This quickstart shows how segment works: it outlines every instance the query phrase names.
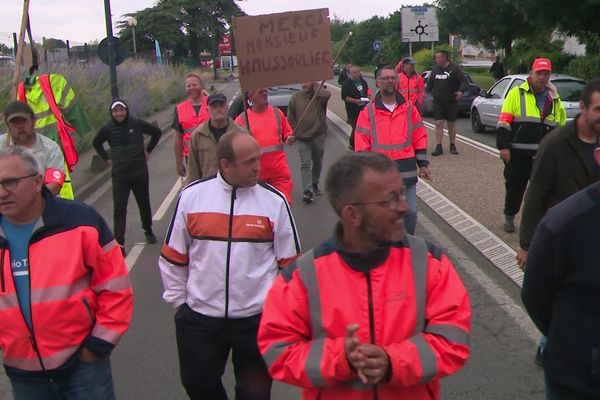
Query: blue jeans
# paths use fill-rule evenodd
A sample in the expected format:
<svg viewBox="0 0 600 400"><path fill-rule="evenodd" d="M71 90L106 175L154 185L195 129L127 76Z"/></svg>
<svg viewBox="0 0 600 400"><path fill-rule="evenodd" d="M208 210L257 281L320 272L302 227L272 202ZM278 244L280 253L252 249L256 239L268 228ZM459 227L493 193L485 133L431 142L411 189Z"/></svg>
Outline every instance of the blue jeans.
<svg viewBox="0 0 600 400"><path fill-rule="evenodd" d="M409 235L414 235L416 227L418 210L416 192L416 184L405 187L406 194L406 198L409 205L409 209L407 213L404 218L404 223L406 231Z"/></svg>
<svg viewBox="0 0 600 400"><path fill-rule="evenodd" d="M96 362L85 362L80 360L71 373L65 377L57 379L40 382L33 382L14 379L10 378L13 392L14 400L116 400L113 383L109 356L105 358Z"/></svg>

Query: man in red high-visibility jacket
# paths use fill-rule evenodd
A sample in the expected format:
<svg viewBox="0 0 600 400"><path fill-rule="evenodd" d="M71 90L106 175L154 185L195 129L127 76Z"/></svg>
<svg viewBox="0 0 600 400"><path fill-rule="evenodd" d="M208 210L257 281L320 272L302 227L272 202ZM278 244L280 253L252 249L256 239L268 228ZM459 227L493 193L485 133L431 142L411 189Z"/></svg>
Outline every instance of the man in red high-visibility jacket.
<svg viewBox="0 0 600 400"><path fill-rule="evenodd" d="M421 111L425 86L423 78L415 71L416 60L411 57L406 57L400 62L398 64L395 69L399 76L398 84L396 90L408 101L412 103Z"/></svg>
<svg viewBox="0 0 600 400"><path fill-rule="evenodd" d="M427 134L420 114L412 103L406 100L395 90L398 78L396 72L390 67L386 66L380 70L377 81L380 90L373 103L369 103L361 112L356 125L355 142L355 151L362 151L368 150L384 153L394 160L405 184L408 202L410 207L404 221L408 234L414 234L416 226L418 211L416 197L416 185L418 177L430 180L431 174L428 167L429 163L427 159Z"/></svg>
<svg viewBox="0 0 600 400"><path fill-rule="evenodd" d="M176 131L174 137L174 149L177 173L182 177L186 177L186 170L187 158L189 154L189 145L191 141L191 136L196 127L209 119L207 99L208 95L204 91L204 84L202 78L198 75L194 73L189 73L185 79L185 86L188 96L187 100L177 105L174 114L174 119L172 123L172 128Z"/></svg>
<svg viewBox="0 0 600 400"><path fill-rule="evenodd" d="M343 400L423 400L440 398L439 379L457 372L469 357L468 339L471 328L471 309L467 292L451 263L439 248L421 239L405 234L402 217L408 210L402 179L393 160L380 153L362 152L346 154L330 168L326 181L326 193L340 221L330 239L303 255L293 264L281 271L265 300L257 341L272 378L302 387L302 399Z"/></svg>
<svg viewBox="0 0 600 400"><path fill-rule="evenodd" d="M260 88L248 92L248 98L252 105L247 111L249 124L244 113L240 114L235 121L239 125L245 127L261 146L260 169L259 179L271 185L284 194L287 200L291 205L292 197L293 183L284 148L284 143L292 145L295 141L291 127L285 116L279 109L268 104L267 88Z"/></svg>

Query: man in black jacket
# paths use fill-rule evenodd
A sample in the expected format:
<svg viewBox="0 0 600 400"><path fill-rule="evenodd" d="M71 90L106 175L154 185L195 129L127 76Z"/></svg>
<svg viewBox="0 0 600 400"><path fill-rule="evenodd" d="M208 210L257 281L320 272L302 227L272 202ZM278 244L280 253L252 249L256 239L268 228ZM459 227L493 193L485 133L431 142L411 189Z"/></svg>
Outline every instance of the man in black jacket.
<svg viewBox="0 0 600 400"><path fill-rule="evenodd" d="M354 148L354 132L359 114L362 109L368 102L369 92L368 84L361 74L360 68L356 66L352 66L350 70L350 78L343 83L341 91L341 96L344 101L348 120L352 126L352 130L349 142L349 147L352 151Z"/></svg>
<svg viewBox="0 0 600 400"><path fill-rule="evenodd" d="M152 230L152 216L149 195L149 177L147 163L148 156L157 145L162 134L161 130L157 127L144 121L130 117L128 107L123 100L114 100L110 107L112 121L100 129L93 142L94 147L100 157L108 162L112 167L112 180L114 211L114 232L115 238L124 251L124 241L128 198L131 190L137 202L147 243L151 244L156 243L156 238ZM144 134L152 136L148 146L144 148ZM111 149L110 158L103 146L104 142L108 142Z"/></svg>
<svg viewBox="0 0 600 400"><path fill-rule="evenodd" d="M520 247L517 253L517 261L520 268L524 269L527 261L528 251L536 228L543 216L549 209L572 195L597 181L600 177L598 166L594 158L594 152L598 144L598 140L600 133L600 81L594 81L587 84L581 95L580 106L581 111L575 120L553 130L542 140L538 149L523 206L520 228L519 243ZM536 353L536 362L541 365L541 356L546 343L546 338L542 337Z"/></svg>
<svg viewBox="0 0 600 400"><path fill-rule="evenodd" d="M598 265L600 258L600 247L597 242L600 235L600 183L595 183L565 200L549 210L538 225L530 247L523 283L522 300L529 315L540 331L548 338L546 347L542 354L545 375L547 399L590 400L600 398L600 344L598 340L600 329L600 277ZM596 162L600 165L600 148L595 148L594 153Z"/></svg>
<svg viewBox="0 0 600 400"><path fill-rule="evenodd" d="M444 51L438 51L435 56L435 64L432 69L426 85L426 93L433 93L433 102L435 129L436 145L435 149L431 154L436 157L443 154L442 142L444 122L448 122L447 123L451 154L458 154L455 142L456 134L456 122L458 115L458 101L468 88L468 82L464 74L458 65L450 61L448 52Z"/></svg>

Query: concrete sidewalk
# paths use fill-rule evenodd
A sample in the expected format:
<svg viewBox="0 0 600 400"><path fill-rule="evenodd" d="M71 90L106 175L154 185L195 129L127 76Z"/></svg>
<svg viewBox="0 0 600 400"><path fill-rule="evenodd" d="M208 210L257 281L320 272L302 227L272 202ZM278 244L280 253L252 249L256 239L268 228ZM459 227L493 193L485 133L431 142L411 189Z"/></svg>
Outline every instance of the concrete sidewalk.
<svg viewBox="0 0 600 400"><path fill-rule="evenodd" d="M442 156L434 157L429 154L435 147L435 137L433 124L426 122L428 134L428 156L433 182L419 182L418 193L420 199L454 228L518 285L522 283L522 273L516 266L515 253L518 249L518 223L521 214L516 216L517 232L510 234L503 231L502 226L503 220L504 190L503 163L496 154L496 150L483 145L476 144L468 140L457 139L458 155L448 154L448 138L443 138L446 151ZM348 134L351 129L347 123L344 103L340 95L339 87L329 84L326 86L333 92L328 105L329 110L328 117Z"/></svg>

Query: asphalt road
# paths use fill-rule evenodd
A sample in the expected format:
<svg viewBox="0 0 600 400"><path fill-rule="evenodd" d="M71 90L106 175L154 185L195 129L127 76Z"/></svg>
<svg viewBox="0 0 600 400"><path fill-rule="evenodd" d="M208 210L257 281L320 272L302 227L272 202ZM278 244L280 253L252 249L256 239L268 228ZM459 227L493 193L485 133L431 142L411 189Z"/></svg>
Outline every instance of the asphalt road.
<svg viewBox="0 0 600 400"><path fill-rule="evenodd" d="M485 259L469 244L463 240L425 205L420 203L421 213L416 233L445 249L469 291L473 310L473 325L471 339L471 358L460 372L442 381L442 398L447 399L544 399L542 371L533 362L536 335L528 319L519 305L518 288ZM115 350L112 357L113 372L118 398L125 400L152 399L161 400L186 398L179 381L173 318L174 311L161 299L162 287L157 265L161 243L154 245L135 244L144 241L136 205L132 196L129 204L126 241L129 254L128 261L136 299L134 316L130 330ZM318 197L312 205L302 205L299 172L299 159L296 147L287 147L288 159L295 183L293 211L304 251L325 239L331 234L336 218L324 197ZM155 232L159 238L164 237L174 206L178 178L175 173L171 140L165 140L154 151L149 161L151 181L151 200L155 217ZM330 123L325 156L323 177L330 165L344 153L347 139L341 131ZM112 224L112 198L109 186L102 186L91 197L93 206ZM299 399L299 389L275 382L272 399ZM230 364L224 379L228 392L233 399L234 383ZM230 99L239 88L233 83L224 92ZM8 394L0 398L11 399Z"/></svg>
<svg viewBox="0 0 600 400"><path fill-rule="evenodd" d="M457 120L457 133L460 135L476 141L491 147L495 149L496 143L495 131L488 129L487 132L482 134L473 132L471 125L470 116L462 113ZM369 76L363 76L367 82L371 90L372 88L374 95L378 91L376 84L375 79ZM341 86L337 82L337 76L336 79L328 81L328 84L332 84L337 86ZM434 120L430 117L425 117L424 120L433 124ZM447 152L447 138L444 141L444 146ZM444 126L445 130L448 127ZM460 151L460 145L458 145L459 149Z"/></svg>

